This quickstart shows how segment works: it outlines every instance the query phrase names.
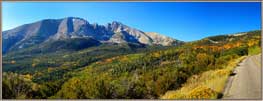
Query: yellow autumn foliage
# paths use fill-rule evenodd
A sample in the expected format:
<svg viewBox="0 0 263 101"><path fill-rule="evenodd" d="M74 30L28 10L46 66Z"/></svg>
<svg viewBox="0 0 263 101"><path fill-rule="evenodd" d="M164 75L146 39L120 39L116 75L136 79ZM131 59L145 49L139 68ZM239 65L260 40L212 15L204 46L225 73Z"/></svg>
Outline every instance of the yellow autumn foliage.
<svg viewBox="0 0 263 101"><path fill-rule="evenodd" d="M24 75L23 74L23 78L26 80L31 80L32 79L32 75L28 74Z"/></svg>
<svg viewBox="0 0 263 101"><path fill-rule="evenodd" d="M37 65L34 63L33 62L32 67L35 67Z"/></svg>
<svg viewBox="0 0 263 101"><path fill-rule="evenodd" d="M218 93L212 89L205 86L199 86L195 88L194 88L185 99L216 99L217 97L217 95Z"/></svg>
<svg viewBox="0 0 263 101"><path fill-rule="evenodd" d="M154 52L153 55L155 57L160 57L162 55L158 52Z"/></svg>
<svg viewBox="0 0 263 101"><path fill-rule="evenodd" d="M48 73L52 72L54 69L55 68L49 67L48 67L47 71L48 69Z"/></svg>
<svg viewBox="0 0 263 101"><path fill-rule="evenodd" d="M17 62L13 60L12 59L11 64L15 64Z"/></svg>

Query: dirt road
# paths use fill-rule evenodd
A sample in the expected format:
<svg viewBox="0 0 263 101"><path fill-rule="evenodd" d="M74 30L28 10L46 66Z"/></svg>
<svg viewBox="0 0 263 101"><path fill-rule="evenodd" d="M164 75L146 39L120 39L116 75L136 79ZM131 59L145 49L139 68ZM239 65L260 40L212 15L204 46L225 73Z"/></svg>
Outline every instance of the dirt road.
<svg viewBox="0 0 263 101"><path fill-rule="evenodd" d="M262 92L261 91L261 80L262 74L261 76L262 71L261 66L261 55L256 55L252 56L249 56L240 63L239 66L237 66L233 74L229 79L225 89L223 99L261 99Z"/></svg>

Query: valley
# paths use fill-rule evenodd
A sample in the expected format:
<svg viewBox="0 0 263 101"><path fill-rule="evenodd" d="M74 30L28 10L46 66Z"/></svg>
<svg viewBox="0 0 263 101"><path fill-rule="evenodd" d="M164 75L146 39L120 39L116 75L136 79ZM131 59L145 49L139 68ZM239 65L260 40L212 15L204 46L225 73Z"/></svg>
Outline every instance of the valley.
<svg viewBox="0 0 263 101"><path fill-rule="evenodd" d="M69 17L62 19L52 19L44 20L30 24L23 25L14 29L3 32L3 93L3 97L8 99L12 98L19 99L31 98L29 99L161 99L178 99L182 98L189 99L196 95L206 92L211 92L204 98L211 99L219 99L222 93L221 88L215 88L208 86L202 88L193 93L180 96L164 97L167 92L178 90L185 87L189 80L197 75L219 75L221 73L227 78L234 66L227 67L232 62L242 57L261 53L261 30L250 31L243 34L238 33L213 36L190 42L185 42L156 33L144 32L118 22L113 22L106 25L91 24L82 18ZM195 98L201 100L204 96ZM198 86L200 82L196 82Z"/></svg>

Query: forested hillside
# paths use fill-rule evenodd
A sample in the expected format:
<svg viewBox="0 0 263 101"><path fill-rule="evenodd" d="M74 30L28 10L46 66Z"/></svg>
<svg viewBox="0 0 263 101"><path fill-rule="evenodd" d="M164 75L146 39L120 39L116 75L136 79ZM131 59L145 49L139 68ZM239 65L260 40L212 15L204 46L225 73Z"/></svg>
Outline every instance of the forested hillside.
<svg viewBox="0 0 263 101"><path fill-rule="evenodd" d="M172 46L168 47L160 46L145 46L134 44L124 44L122 45L106 44L98 46L92 46L85 49L69 51L64 50L55 52L39 53L33 49L28 48L24 50L9 53L3 56L3 98L41 98L64 99L75 99L79 98L92 99L107 99L112 98L131 99L157 99L163 96L167 91L180 89L186 83L188 79L194 75L203 73L211 70L215 70L223 68L231 61L250 54L257 54L261 52L261 31L251 31L240 34L222 35L209 37L196 41L186 43L180 46ZM218 97L221 92L215 92L215 96ZM208 92L212 90L207 87ZM28 53L29 50L33 51Z"/></svg>

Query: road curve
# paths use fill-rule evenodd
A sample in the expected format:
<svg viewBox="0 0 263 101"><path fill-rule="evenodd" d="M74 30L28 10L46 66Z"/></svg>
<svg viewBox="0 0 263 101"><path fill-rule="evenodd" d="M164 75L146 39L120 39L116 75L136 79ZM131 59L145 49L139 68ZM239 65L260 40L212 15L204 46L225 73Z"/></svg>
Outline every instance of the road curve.
<svg viewBox="0 0 263 101"><path fill-rule="evenodd" d="M223 99L260 99L262 98L261 85L261 76L262 78L261 71L262 71L261 66L261 55L256 55L252 56L249 56L245 59L236 67L234 71L234 75L230 76L223 95Z"/></svg>

